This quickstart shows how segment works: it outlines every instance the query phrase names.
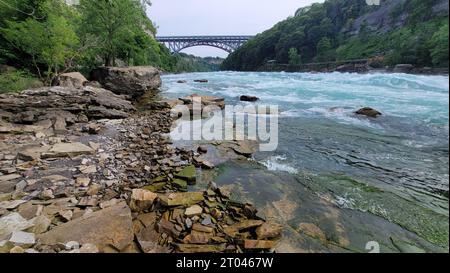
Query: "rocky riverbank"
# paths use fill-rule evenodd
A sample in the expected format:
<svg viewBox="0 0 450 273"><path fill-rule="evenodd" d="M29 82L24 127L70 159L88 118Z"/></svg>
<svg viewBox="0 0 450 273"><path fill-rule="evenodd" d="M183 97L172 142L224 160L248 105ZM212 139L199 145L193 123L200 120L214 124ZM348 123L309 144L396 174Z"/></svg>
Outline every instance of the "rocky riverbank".
<svg viewBox="0 0 450 273"><path fill-rule="evenodd" d="M0 95L0 253L56 253L68 253L127 252L136 253L195 252L259 252L273 249L282 231L281 226L258 217L257 210L253 205L239 203L233 200L226 188L221 188L212 183L205 189L193 192L188 190L195 183L202 169L214 168L214 164L206 160L210 147L187 149L174 147L168 135L174 122L170 113L171 103L157 102L137 104L126 99L135 98L135 91L128 96L122 92L129 82L136 84L136 70L115 76L109 85L122 86L119 95L86 80L72 77L61 81L62 86L28 90L16 95ZM240 142L215 143L221 150L238 157L250 156L252 152L249 144ZM152 74L151 79L144 77L143 81L157 83L159 75ZM145 111L137 111L135 105L144 106ZM181 100L175 103L186 104L190 101ZM120 77L125 77L128 81L121 81ZM212 100L220 104L223 100ZM129 74L135 77L130 81Z"/></svg>

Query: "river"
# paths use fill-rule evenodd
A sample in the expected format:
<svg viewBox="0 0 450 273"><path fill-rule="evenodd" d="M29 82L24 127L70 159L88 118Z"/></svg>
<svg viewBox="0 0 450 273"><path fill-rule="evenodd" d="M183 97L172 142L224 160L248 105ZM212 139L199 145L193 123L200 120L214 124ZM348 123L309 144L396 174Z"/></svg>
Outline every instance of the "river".
<svg viewBox="0 0 450 273"><path fill-rule="evenodd" d="M254 202L260 209L260 214L267 218L272 218L286 225L285 237L276 250L280 252L367 252L379 248L381 252L393 252L406 251L448 252L449 222L448 194L449 180L449 77L396 74L287 73L261 73L215 72L168 75L163 76L163 96L171 98L183 97L194 93L224 97L228 105L249 104L238 100L240 95L252 95L260 98L259 104L278 105L280 110L279 121L279 146L274 152L257 152L251 161L226 163L216 169L214 176L217 183L231 186L237 198ZM372 119L355 115L354 111L367 105L384 113L380 118ZM209 83L195 83L194 79L208 79ZM176 83L180 80L187 80L185 84Z"/></svg>

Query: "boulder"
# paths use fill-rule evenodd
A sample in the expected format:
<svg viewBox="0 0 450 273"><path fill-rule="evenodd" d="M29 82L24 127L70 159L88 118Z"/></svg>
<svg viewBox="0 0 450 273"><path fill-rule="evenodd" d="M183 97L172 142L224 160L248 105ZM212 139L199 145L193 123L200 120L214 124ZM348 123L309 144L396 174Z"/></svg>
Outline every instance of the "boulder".
<svg viewBox="0 0 450 273"><path fill-rule="evenodd" d="M414 69L414 65L410 64L397 64L394 68L393 72L396 73L409 73Z"/></svg>
<svg viewBox="0 0 450 273"><path fill-rule="evenodd" d="M253 102L255 102L259 100L259 98L254 96L243 95L240 97L240 101Z"/></svg>
<svg viewBox="0 0 450 273"><path fill-rule="evenodd" d="M114 206L91 213L56 227L49 231L36 237L40 243L46 245L55 245L59 243L66 243L71 241L75 241L84 245L88 243L96 245L100 252L106 252L123 251L133 243L134 234L130 208L123 202Z"/></svg>
<svg viewBox="0 0 450 273"><path fill-rule="evenodd" d="M141 96L148 91L155 91L160 87L162 83L159 70L153 67L145 67L103 67L95 69L91 73L91 79L99 82L105 88L117 94L126 95L136 98Z"/></svg>
<svg viewBox="0 0 450 273"><path fill-rule="evenodd" d="M72 72L70 73L65 73L58 76L56 80L54 85L65 87L76 88L83 88L88 81L81 73L77 72Z"/></svg>
<svg viewBox="0 0 450 273"><path fill-rule="evenodd" d="M372 108L368 107L364 107L355 112L356 114L361 115L362 115L373 118L377 118L377 117L382 115L382 113Z"/></svg>
<svg viewBox="0 0 450 273"><path fill-rule="evenodd" d="M198 80L194 80L194 82L199 83L206 83L210 82L206 79L196 79Z"/></svg>
<svg viewBox="0 0 450 273"><path fill-rule="evenodd" d="M346 64L338 66L335 70L336 72L349 73L357 72L354 65L352 64Z"/></svg>
<svg viewBox="0 0 450 273"><path fill-rule="evenodd" d="M150 209L153 204L154 200L158 197L158 195L150 191L142 189L133 189L131 198L130 207L132 211L139 212Z"/></svg>
<svg viewBox="0 0 450 273"><path fill-rule="evenodd" d="M193 94L191 95L183 98L179 98L179 100L183 102L186 105L193 105L194 101L195 100L200 101L202 105L202 108L206 106L216 106L220 108L220 109L224 109L225 107L225 99L220 97L210 96L204 96L197 94Z"/></svg>

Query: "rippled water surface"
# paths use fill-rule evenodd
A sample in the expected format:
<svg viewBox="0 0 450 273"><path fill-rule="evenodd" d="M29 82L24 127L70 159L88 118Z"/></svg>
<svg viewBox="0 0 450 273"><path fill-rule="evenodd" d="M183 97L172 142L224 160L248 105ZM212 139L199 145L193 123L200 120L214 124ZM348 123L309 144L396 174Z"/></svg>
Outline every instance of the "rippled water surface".
<svg viewBox="0 0 450 273"><path fill-rule="evenodd" d="M164 95L173 98L195 93L225 97L227 104L244 104L238 100L240 95L252 95L261 98L259 104L276 104L280 107L279 128L279 148L275 152L255 154L255 161L271 175L288 176L294 181L288 186L306 189L314 196L320 196L341 209L361 212L381 218L410 232L437 246L448 246L449 108L449 76L423 76L399 74L359 74L261 73L217 72L211 73L168 75L163 77ZM384 114L381 118L373 119L357 116L352 112L364 106L375 108ZM194 83L193 79L208 79L209 83ZM178 84L177 80L187 80L187 84ZM233 176L224 171L224 176Z"/></svg>

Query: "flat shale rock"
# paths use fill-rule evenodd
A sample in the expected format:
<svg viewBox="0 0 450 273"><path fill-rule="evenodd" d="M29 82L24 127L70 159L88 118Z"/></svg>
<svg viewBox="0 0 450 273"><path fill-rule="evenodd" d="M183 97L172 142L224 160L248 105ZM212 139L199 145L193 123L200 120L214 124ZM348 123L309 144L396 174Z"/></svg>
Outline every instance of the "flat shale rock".
<svg viewBox="0 0 450 273"><path fill-rule="evenodd" d="M126 204L123 202L116 205L90 214L63 224L37 237L40 243L47 245L52 245L74 241L84 244L88 243L96 245L100 252L123 251L132 244L134 238L131 211Z"/></svg>
<svg viewBox="0 0 450 273"><path fill-rule="evenodd" d="M18 213L14 212L0 218L0 239L16 231L22 231L31 227L33 227L34 224L30 221L29 221L24 218Z"/></svg>
<svg viewBox="0 0 450 273"><path fill-rule="evenodd" d="M49 150L48 154L45 155L48 157L72 157L81 155L86 154L93 154L94 152L95 151L91 148L83 144L78 142L73 142L75 143L60 143L56 144Z"/></svg>
<svg viewBox="0 0 450 273"><path fill-rule="evenodd" d="M161 203L165 206L190 206L201 202L205 199L202 192L186 192L184 193L172 193L164 195L159 196Z"/></svg>
<svg viewBox="0 0 450 273"><path fill-rule="evenodd" d="M194 165L190 165L186 167L181 171L175 174L175 177L184 180L189 183L193 185L196 181L196 169Z"/></svg>
<svg viewBox="0 0 450 273"><path fill-rule="evenodd" d="M276 241L257 240L245 240L244 243L244 248L247 249L271 249L275 247L276 243Z"/></svg>
<svg viewBox="0 0 450 273"><path fill-rule="evenodd" d="M226 246L225 244L215 245L208 245L188 244L175 244L175 248L178 252L187 253L220 253L225 251L226 250Z"/></svg>

